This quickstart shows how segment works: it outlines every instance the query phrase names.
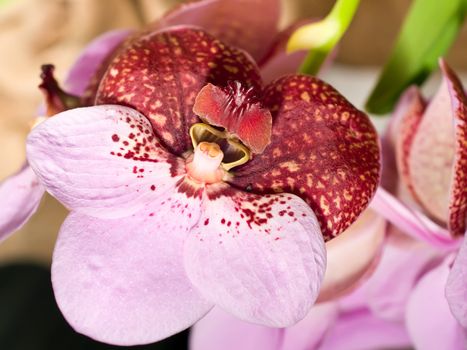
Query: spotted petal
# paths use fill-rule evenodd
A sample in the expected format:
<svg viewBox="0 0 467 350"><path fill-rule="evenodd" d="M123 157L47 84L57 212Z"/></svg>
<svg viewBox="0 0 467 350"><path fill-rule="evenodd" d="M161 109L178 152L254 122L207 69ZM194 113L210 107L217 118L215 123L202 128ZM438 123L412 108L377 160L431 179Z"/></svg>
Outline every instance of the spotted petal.
<svg viewBox="0 0 467 350"><path fill-rule="evenodd" d="M197 293L186 276L183 264L183 243L191 227L199 217L200 199L192 198L188 199L185 195L177 193L162 201L154 201L148 208L129 217L118 219L99 219L76 213L71 213L63 225L54 252L52 270L52 281L57 302L65 317L75 330L103 342L120 345L131 345L149 343L163 339L190 326L205 314L213 306Z"/></svg>
<svg viewBox="0 0 467 350"><path fill-rule="evenodd" d="M431 216L442 222L447 222L450 232L454 235L462 235L466 229L467 201L467 176L466 172L467 164L467 149L466 145L467 133L467 99L459 80L445 62L441 60L440 64L444 79L438 92L426 109L413 140L407 160L410 171L411 182L418 199Z"/></svg>
<svg viewBox="0 0 467 350"><path fill-rule="evenodd" d="M38 207L41 199L44 193L44 188L39 182L37 177L28 164L25 164L20 171L3 181L0 185L0 241L7 238L10 234L19 229L34 214Z"/></svg>
<svg viewBox="0 0 467 350"><path fill-rule="evenodd" d="M210 82L217 86L223 86L230 80L238 81L246 87L254 87L260 93L261 80L256 65L247 54L235 48L230 47L201 30L192 28L177 27L169 30L148 34L135 39L121 50L109 67L100 85L96 100L98 104L118 104L131 106L147 117L151 122L157 136L165 147L172 153L179 155L191 148L191 140L189 136L189 127L200 120L192 111L196 96L203 86Z"/></svg>
<svg viewBox="0 0 467 350"><path fill-rule="evenodd" d="M325 269L325 251L323 239L315 216L306 203L294 195L283 194L260 196L222 187L213 189L204 203L203 212L199 223L193 229L185 244L185 264L189 278L205 297L239 318L251 322L274 327L282 327L292 325L304 317L317 297Z"/></svg>
<svg viewBox="0 0 467 350"><path fill-rule="evenodd" d="M161 21L156 22L156 26L160 28L176 25L194 25L202 28L214 36L229 44L243 49L250 53L257 60L261 59L277 33L277 29L280 12L280 0L198 0L181 4L163 17Z"/></svg>
<svg viewBox="0 0 467 350"><path fill-rule="evenodd" d="M284 192L294 193L304 199L311 207L320 222L321 230L327 241L345 230L367 206L376 189L379 180L380 160L377 135L368 117L356 109L332 87L314 77L297 75L284 77L270 84L265 90L264 105L270 109L273 116L272 142L262 154L256 157L236 172L232 182L235 186L261 193Z"/></svg>
<svg viewBox="0 0 467 350"><path fill-rule="evenodd" d="M29 163L49 192L69 208L96 217L116 218L129 215L139 210L146 204L161 196L175 185L179 168L179 160L166 152L155 138L150 124L141 114L129 108L121 106L99 106L70 110L59 114L42 123L31 131L27 143L27 151Z"/></svg>
<svg viewBox="0 0 467 350"><path fill-rule="evenodd" d="M446 290L446 297L452 313L456 318L463 328L467 330L467 253L467 240L465 237L463 244L454 262L447 281Z"/></svg>

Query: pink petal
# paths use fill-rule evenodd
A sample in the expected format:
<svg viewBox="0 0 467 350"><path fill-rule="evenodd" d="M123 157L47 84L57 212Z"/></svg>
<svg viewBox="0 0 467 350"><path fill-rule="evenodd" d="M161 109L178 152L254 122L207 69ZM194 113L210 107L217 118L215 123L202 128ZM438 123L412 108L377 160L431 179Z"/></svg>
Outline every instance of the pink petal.
<svg viewBox="0 0 467 350"><path fill-rule="evenodd" d="M393 119L392 132L395 145L396 157L398 171L401 179L414 198L418 198L414 189L410 172L409 160L409 156L414 140L416 134L426 107L426 104L417 86L413 86L404 93L399 100Z"/></svg>
<svg viewBox="0 0 467 350"><path fill-rule="evenodd" d="M340 235L334 239L326 243L327 257L327 266L318 301L332 300L347 293L362 283L362 279L374 269L381 251L385 236L386 228L386 221L380 216L370 210L366 210L359 218L359 219Z"/></svg>
<svg viewBox="0 0 467 350"><path fill-rule="evenodd" d="M446 288L446 297L452 313L463 327L463 328L467 330L467 240L465 237L464 242L455 260L448 278Z"/></svg>
<svg viewBox="0 0 467 350"><path fill-rule="evenodd" d="M92 79L98 71L101 66L109 57L118 46L132 31L127 29L119 29L117 30L109 31L94 39L84 50L80 55L71 68L65 81L65 88L69 93L81 96L89 85Z"/></svg>
<svg viewBox="0 0 467 350"><path fill-rule="evenodd" d="M369 310L362 309L350 312L341 315L334 327L330 329L318 350L369 350L380 349L409 348L411 344L403 323L387 321L377 318Z"/></svg>
<svg viewBox="0 0 467 350"><path fill-rule="evenodd" d="M262 153L235 171L235 175L231 181L237 187L259 193L273 193L280 192L293 193L306 201L313 210L319 221L325 240L329 240L341 233L354 222L367 206L376 190L380 175L380 149L376 132L368 117L353 106L331 86L316 78L304 75L291 75L278 79L266 87L263 104L271 110L273 121L271 142Z"/></svg>
<svg viewBox="0 0 467 350"><path fill-rule="evenodd" d="M6 239L9 235L22 227L36 211L39 205L44 192L44 188L39 182L37 177L28 164L25 164L20 171L3 181L0 185L0 241Z"/></svg>
<svg viewBox="0 0 467 350"><path fill-rule="evenodd" d="M191 329L190 338L190 350L257 350L261 349L274 350L282 350L281 345L283 333L282 329L273 328L257 325L242 321L217 307L215 307L201 320Z"/></svg>
<svg viewBox="0 0 467 350"><path fill-rule="evenodd" d="M336 303L323 303L314 305L306 317L295 325L284 330L284 334L282 346L279 350L305 350L316 349L322 341L328 331L337 319L339 312L338 307Z"/></svg>
<svg viewBox="0 0 467 350"><path fill-rule="evenodd" d="M237 81L247 88L252 87L259 95L261 91L261 79L255 62L244 52L234 47L229 46L203 31L190 27L173 27L166 30L137 36L117 54L109 66L100 84L96 100L96 104L116 104L129 106L139 111L151 121L156 135L171 153L181 155L192 148L189 130L192 125L200 121L193 111L195 98L202 87L209 83L223 87L230 81Z"/></svg>
<svg viewBox="0 0 467 350"><path fill-rule="evenodd" d="M418 199L431 216L442 222L447 222L453 235L462 235L466 229L467 201L467 177L465 169L465 163L467 159L467 149L466 145L467 135L467 100L460 81L442 60L441 65L444 76L443 82L436 95L428 106L413 139L408 161L410 172L411 182Z"/></svg>
<svg viewBox="0 0 467 350"><path fill-rule="evenodd" d="M75 330L103 342L120 345L131 345L148 343L160 340L189 327L206 313L213 306L198 294L186 276L183 264L183 243L191 227L199 219L200 201L194 198L188 199L182 194L173 194L169 200L154 202L145 211L120 219L99 219L72 212L63 225L54 252L52 271L52 281L57 302L65 317Z"/></svg>
<svg viewBox="0 0 467 350"><path fill-rule="evenodd" d="M304 318L316 299L323 277L326 259L323 239L315 216L307 204L292 194L282 194L261 196L223 188L224 189L211 189L210 199L205 201L202 216L198 224L193 228L185 246L185 263L188 276L205 298L243 320L268 326L277 327L289 326Z"/></svg>
<svg viewBox="0 0 467 350"><path fill-rule="evenodd" d="M467 334L463 334L462 328L450 312L449 306L445 297L445 285L450 270L449 266L452 261L452 257L448 257L443 263L436 268L425 274L413 291L408 302L406 313L406 323L409 334L414 344L415 348L427 350L450 349L456 350L461 349L467 344Z"/></svg>
<svg viewBox="0 0 467 350"><path fill-rule="evenodd" d="M150 124L147 119L136 111L124 106L99 106L70 110L59 114L47 120L32 130L28 138L27 147L28 159L32 167L49 192L68 207L87 215L106 218L116 218L131 215L156 198L173 189L178 177L178 172L181 168L179 159L167 153L155 138Z"/></svg>
<svg viewBox="0 0 467 350"><path fill-rule="evenodd" d="M375 196L370 204L370 207L408 235L414 238L431 244L441 249L445 249L449 250L456 249L459 245L460 241L450 237L449 232L435 223L420 212L410 208L386 191L380 187L376 192Z"/></svg>
<svg viewBox="0 0 467 350"><path fill-rule="evenodd" d="M280 12L280 1L276 0L203 0L199 1L193 1L182 4L163 17L161 21L156 23L157 27L162 28L175 25L187 24L201 27L212 35L231 45L244 49L248 52L257 60L261 59L277 33L277 29Z"/></svg>
<svg viewBox="0 0 467 350"><path fill-rule="evenodd" d="M406 237L402 234L397 232L391 231L388 241L383 252L381 261L373 274L369 280L369 286L367 286L367 304L375 315L388 320L399 321L403 321L407 301L414 287L422 274L434 264L439 263L441 257L440 253L424 243L418 242Z"/></svg>

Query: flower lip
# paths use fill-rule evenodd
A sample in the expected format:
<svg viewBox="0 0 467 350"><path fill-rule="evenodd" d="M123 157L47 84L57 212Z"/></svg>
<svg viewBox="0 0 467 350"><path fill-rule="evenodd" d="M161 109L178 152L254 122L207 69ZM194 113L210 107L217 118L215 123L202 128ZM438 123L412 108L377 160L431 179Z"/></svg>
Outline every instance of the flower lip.
<svg viewBox="0 0 467 350"><path fill-rule="evenodd" d="M271 142L272 124L272 117L270 111L262 107L253 87L247 87L236 81L229 81L226 87L221 88L212 84L208 84L201 89L196 98L193 108L194 113L200 117L206 124L224 128L227 133L227 138L238 139L255 154L259 154L263 152L267 145Z"/></svg>

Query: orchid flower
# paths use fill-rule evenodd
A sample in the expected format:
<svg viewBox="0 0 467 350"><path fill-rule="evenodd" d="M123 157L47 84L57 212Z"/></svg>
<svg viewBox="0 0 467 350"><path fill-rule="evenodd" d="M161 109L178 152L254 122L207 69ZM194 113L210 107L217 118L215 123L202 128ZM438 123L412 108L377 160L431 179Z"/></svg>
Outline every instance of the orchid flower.
<svg viewBox="0 0 467 350"><path fill-rule="evenodd" d="M317 78L301 75L283 76L264 86L257 65L248 54L198 28L178 26L135 34L119 47L93 79L97 106L73 109L58 114L34 128L28 137L27 152L30 165L45 188L72 211L61 229L53 257L52 279L57 302L69 323L78 331L101 341L123 345L153 342L189 327L216 305L242 320L272 327L290 326L305 317L318 295L326 264L325 242L345 231L367 206L379 182L379 146L375 131L366 115L356 109L334 89Z"/></svg>
<svg viewBox="0 0 467 350"><path fill-rule="evenodd" d="M388 190L396 194L400 199L381 189L372 203L372 207L411 237L434 249L436 254L428 253L427 259L421 257L429 251L426 246L416 257L422 264L414 264L415 253L408 251L407 264L393 264L394 273L401 276L409 264L413 272L412 282L400 293L391 293L384 304L400 305L395 315L404 317L409 334L416 347L427 349L447 348L457 349L467 342L466 312L467 308L467 287L465 281L465 247L457 252L462 241L458 238L465 233L467 209L466 172L467 99L461 82L442 59L440 65L443 76L443 82L436 95L427 105L416 88L410 88L401 98L388 133L385 165L388 173L399 175L399 183L386 183ZM380 299L389 286L381 278L375 300ZM399 296L399 302L394 302L394 295ZM385 274L384 279L390 281ZM432 329L440 330L433 333Z"/></svg>
<svg viewBox="0 0 467 350"><path fill-rule="evenodd" d="M247 50L260 66L262 76L265 82L269 82L282 75L295 72L306 55L306 49L287 55L285 49L286 42L298 24L293 25L282 32L278 32L277 28L280 12L280 5L278 0L200 0L181 4L152 24L149 30L158 30L179 25L193 25L201 27L227 43ZM99 82L106 69L105 63L134 32L130 30L116 30L104 34L93 41L83 52L72 67L65 82L66 93L79 97L82 105L92 105ZM0 183L0 206L2 210L0 217L0 241L5 239L11 234L21 228L36 211L44 192L44 189L26 162L17 173ZM56 87L46 90L50 102L54 102L56 107L57 100L64 91ZM46 117L45 111L41 111L33 126ZM61 107L68 109L68 105L61 103ZM54 113L61 111L55 108ZM257 13L263 15L258 18Z"/></svg>

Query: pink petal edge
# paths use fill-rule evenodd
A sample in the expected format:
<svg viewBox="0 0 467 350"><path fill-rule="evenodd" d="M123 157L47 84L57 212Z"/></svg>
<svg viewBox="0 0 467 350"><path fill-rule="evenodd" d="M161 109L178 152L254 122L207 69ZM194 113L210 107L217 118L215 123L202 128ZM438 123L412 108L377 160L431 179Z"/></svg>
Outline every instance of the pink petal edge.
<svg viewBox="0 0 467 350"><path fill-rule="evenodd" d="M446 288L446 297L452 313L459 322L463 328L467 331L467 238L467 234L466 232L463 243L454 262L448 277Z"/></svg>
<svg viewBox="0 0 467 350"><path fill-rule="evenodd" d="M190 227L199 219L200 201L194 198L188 199L184 194L176 193L167 198L152 202L145 210L125 218L108 220L89 217L75 212L70 214L62 226L53 257L52 272L52 279L56 300L65 317L75 330L102 342L119 345L131 345L151 343L160 340L189 327L204 315L213 305L200 296L187 278L183 264L183 243L189 233Z"/></svg>
<svg viewBox="0 0 467 350"><path fill-rule="evenodd" d="M24 164L22 168L15 174L4 180L0 185L0 242L22 227L36 211L39 205L45 191L43 186L39 182L38 178L28 165Z"/></svg>
<svg viewBox="0 0 467 350"><path fill-rule="evenodd" d="M204 201L202 215L198 224L194 227L185 244L185 266L190 279L204 297L242 320L273 327L283 327L292 325L304 318L317 297L324 273L326 262L324 241L316 217L307 204L296 196L288 194L283 194L259 196L231 189L226 195L222 192Z"/></svg>
<svg viewBox="0 0 467 350"><path fill-rule="evenodd" d="M444 262L424 275L413 291L408 302L406 313L406 323L408 332L416 349L435 350L442 349L453 350L462 349L467 343L467 333L464 332L459 324L450 311L445 295L445 286L448 276L452 259L452 255L446 258Z"/></svg>
<svg viewBox="0 0 467 350"><path fill-rule="evenodd" d="M184 171L180 164L181 160L167 153L155 138L150 124L145 117L136 111L127 107L105 105L93 107L79 108L63 112L45 121L32 130L27 141L27 154L29 162L48 192L69 208L94 217L113 218L127 216L138 211L158 197L174 188L175 184L180 177L178 172Z"/></svg>

